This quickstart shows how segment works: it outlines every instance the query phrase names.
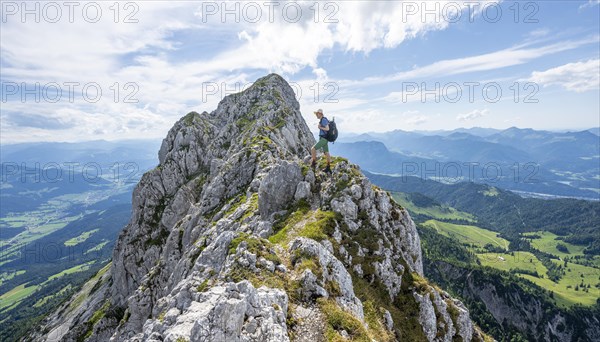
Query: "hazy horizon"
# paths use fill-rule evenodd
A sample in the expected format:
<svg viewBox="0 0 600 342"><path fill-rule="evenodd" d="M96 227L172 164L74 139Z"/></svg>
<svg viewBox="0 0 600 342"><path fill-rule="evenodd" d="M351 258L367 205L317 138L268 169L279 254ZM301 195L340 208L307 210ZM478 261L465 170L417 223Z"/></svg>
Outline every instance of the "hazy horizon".
<svg viewBox="0 0 600 342"><path fill-rule="evenodd" d="M593 130L595 129L600 130L600 125L596 127L586 128L556 129L539 129L528 127L521 127L513 126L505 128L479 127L460 127L452 129L424 130L415 129L411 130L399 129L395 129L384 131L380 131L348 132L344 131L344 135L358 136L364 134L381 134L390 133L396 131L413 132L417 133L426 132L430 133L443 132L450 132L460 130L470 130L475 129L503 131L508 129L515 128L522 130L531 129L535 131L544 131L556 133L574 133ZM153 141L162 140L166 135L166 131L164 137L146 137L123 139L97 139L72 141L48 140L16 142L2 142L2 146L25 144L48 143L70 143L75 144L79 143L102 142L114 143L121 142L132 142ZM314 132L312 133L316 135L318 133Z"/></svg>

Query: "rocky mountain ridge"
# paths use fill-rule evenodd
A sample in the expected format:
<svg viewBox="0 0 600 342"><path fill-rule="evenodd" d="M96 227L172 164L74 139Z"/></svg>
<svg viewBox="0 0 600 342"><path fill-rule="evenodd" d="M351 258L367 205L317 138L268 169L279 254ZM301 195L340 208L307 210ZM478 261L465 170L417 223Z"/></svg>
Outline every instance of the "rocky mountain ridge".
<svg viewBox="0 0 600 342"><path fill-rule="evenodd" d="M258 80L248 90L225 97L213 113L190 113L176 123L161 144L158 167L144 175L133 193L131 221L121 233L115 246L110 270L96 276L70 301L45 320L39 330L29 335L32 340L95 341L292 341L336 340L383 341L406 340L423 341L483 340L488 338L472 322L464 305L424 279L419 237L409 214L392 200L388 193L372 185L356 167L343 158L334 158L331 175L309 169L306 158L314 139L301 114L293 90L280 76L273 74Z"/></svg>

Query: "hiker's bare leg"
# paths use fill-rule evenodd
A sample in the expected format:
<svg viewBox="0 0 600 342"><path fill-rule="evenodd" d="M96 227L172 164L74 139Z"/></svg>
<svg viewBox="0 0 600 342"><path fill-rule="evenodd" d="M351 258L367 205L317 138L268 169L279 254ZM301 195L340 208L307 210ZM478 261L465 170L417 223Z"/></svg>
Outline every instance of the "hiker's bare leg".
<svg viewBox="0 0 600 342"><path fill-rule="evenodd" d="M313 148L311 148L311 162L315 162L316 160L316 150L313 146Z"/></svg>
<svg viewBox="0 0 600 342"><path fill-rule="evenodd" d="M331 158L329 153L327 152L325 152L325 155L327 160L327 164L330 165L331 163Z"/></svg>

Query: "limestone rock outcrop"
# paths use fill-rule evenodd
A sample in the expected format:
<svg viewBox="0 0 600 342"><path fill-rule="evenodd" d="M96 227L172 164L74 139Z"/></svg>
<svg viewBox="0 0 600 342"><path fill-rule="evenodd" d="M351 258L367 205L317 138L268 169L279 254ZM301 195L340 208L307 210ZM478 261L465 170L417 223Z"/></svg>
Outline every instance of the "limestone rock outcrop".
<svg viewBox="0 0 600 342"><path fill-rule="evenodd" d="M314 138L302 116L292 88L280 76L272 74L258 80L248 90L225 97L214 112L190 113L176 123L165 138L159 152L159 165L144 175L133 193L131 220L121 233L115 246L110 272L79 294L88 298L76 304L74 299L44 321L44 329L31 337L35 340L90 341L250 341L329 340L337 337L382 341L407 340L450 341L457 340L482 340L482 334L472 322L464 305L424 280L419 236L408 212L395 203L389 194L374 186L363 176L358 167L339 157L334 158L331 175L311 168L305 162Z"/></svg>

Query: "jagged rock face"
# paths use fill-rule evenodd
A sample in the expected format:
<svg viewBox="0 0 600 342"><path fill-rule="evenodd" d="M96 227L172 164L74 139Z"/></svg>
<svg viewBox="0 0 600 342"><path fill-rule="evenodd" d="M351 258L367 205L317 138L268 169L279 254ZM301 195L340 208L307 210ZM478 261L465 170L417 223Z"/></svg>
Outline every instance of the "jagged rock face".
<svg viewBox="0 0 600 342"><path fill-rule="evenodd" d="M65 320L51 324L70 324L74 328L61 338L67 341L85 337L90 341L144 341L273 341L329 339L340 337L386 341L412 338L444 341L482 339L464 306L424 281L419 237L409 214L392 201L389 194L371 185L355 166L340 158L334 159L332 175L308 169L306 158L314 139L301 115L292 89L280 76L270 75L257 81L246 91L226 97L212 113L190 113L175 124L164 140L159 153L159 166L144 175L134 191L132 219L119 236L113 255L112 273L90 301ZM109 315L99 309L101 304L120 314Z"/></svg>
<svg viewBox="0 0 600 342"><path fill-rule="evenodd" d="M269 165L281 158L291 158L298 153L305 154L315 140L299 112L299 105L292 90L282 78L276 76L257 81L252 88L244 92L226 97L212 113L191 113L175 124L163 141L159 154L159 166L144 175L133 193L133 213L131 221L119 238L113 254L114 265L124 265L113 268L113 297L120 306L140 285L143 278L160 258L160 253L165 242L179 237L172 233L176 224L187 214L196 219L214 209L225 200L242 191L262 171L259 162ZM262 187L273 192L261 196L261 213L267 214L288 201L290 182L287 178L290 171L281 165L275 165L269 173L284 172L276 177L267 177ZM172 257L177 258L182 251L172 251ZM283 186L283 191L274 191L273 186ZM298 178L299 168L296 164L297 172L293 174ZM259 149L266 145L266 150Z"/></svg>

